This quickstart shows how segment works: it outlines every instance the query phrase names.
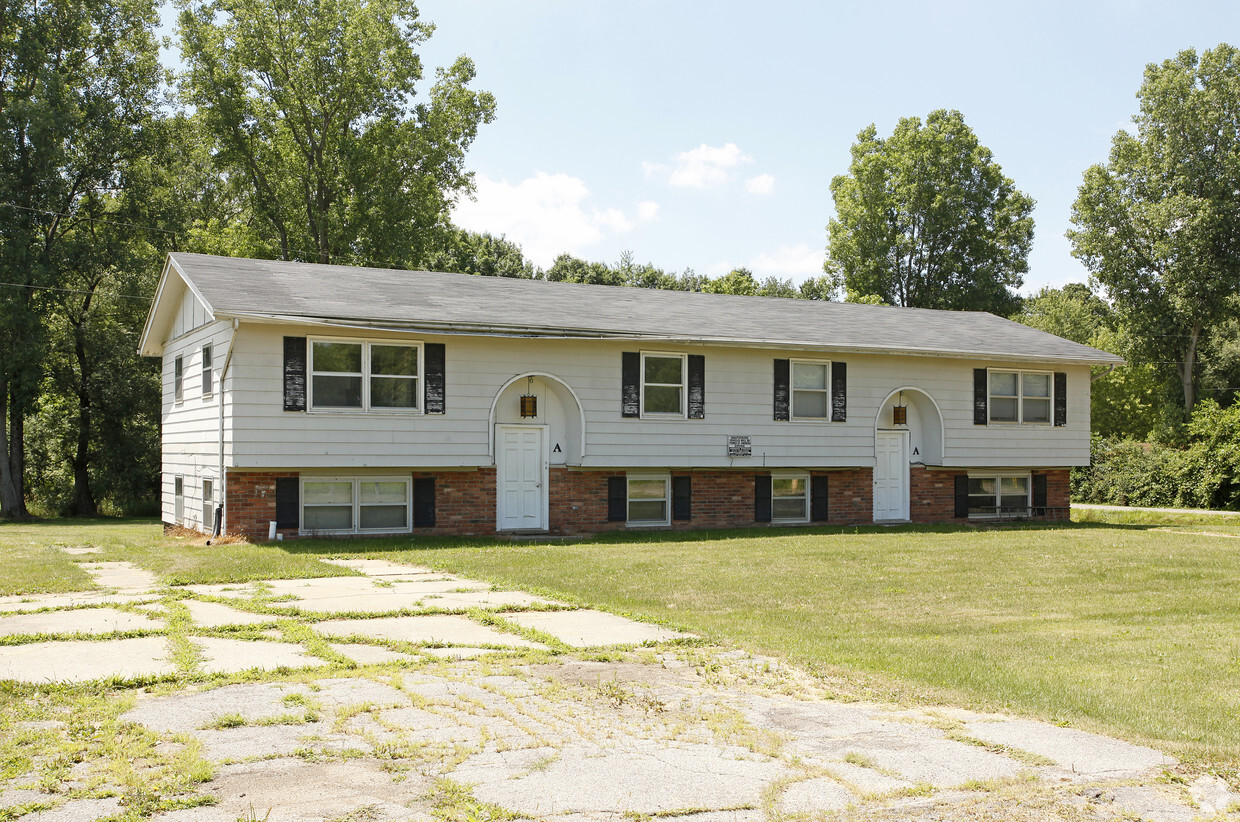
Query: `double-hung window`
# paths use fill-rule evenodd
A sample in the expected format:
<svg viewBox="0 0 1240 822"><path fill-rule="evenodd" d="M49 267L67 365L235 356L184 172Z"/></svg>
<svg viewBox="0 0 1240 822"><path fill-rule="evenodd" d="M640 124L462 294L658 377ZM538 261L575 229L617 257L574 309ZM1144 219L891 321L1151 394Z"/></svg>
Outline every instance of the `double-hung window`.
<svg viewBox="0 0 1240 822"><path fill-rule="evenodd" d="M792 415L793 419L826 420L830 415L830 363L823 361L807 361L791 360L791 385Z"/></svg>
<svg viewBox="0 0 1240 822"><path fill-rule="evenodd" d="M184 490L184 477L179 475L174 477L174 523L178 525L183 524L185 499Z"/></svg>
<svg viewBox="0 0 1240 822"><path fill-rule="evenodd" d="M805 474L771 474L771 518L773 522L795 523L809 521L809 477Z"/></svg>
<svg viewBox="0 0 1240 822"><path fill-rule="evenodd" d="M670 504L669 500L670 480L667 475L630 475L627 479L627 521L629 525L668 525L670 520L669 516Z"/></svg>
<svg viewBox="0 0 1240 822"><path fill-rule="evenodd" d="M214 524L214 497L213 480L204 478L202 481L202 517L201 524L204 531L208 533L212 532Z"/></svg>
<svg viewBox="0 0 1240 822"><path fill-rule="evenodd" d="M182 402L184 394L184 362L182 356L177 356L174 361L173 400L178 403Z"/></svg>
<svg viewBox="0 0 1240 822"><path fill-rule="evenodd" d="M312 340L310 345L311 409L379 411L419 411L419 379L421 371L421 345L411 344L318 340Z"/></svg>
<svg viewBox="0 0 1240 822"><path fill-rule="evenodd" d="M1052 405L1052 372L990 370L989 375L989 421L994 422L1037 424L1050 424Z"/></svg>
<svg viewBox="0 0 1240 822"><path fill-rule="evenodd" d="M328 479L304 479L302 485L302 502L301 531L309 533L383 533L406 532L410 530L410 480L402 478L332 478Z"/></svg>
<svg viewBox="0 0 1240 822"><path fill-rule="evenodd" d="M1030 481L1028 475L1008 475L982 476L970 474L968 478L968 516L976 517L1024 516L1030 512Z"/></svg>
<svg viewBox="0 0 1240 822"><path fill-rule="evenodd" d="M642 414L648 415L684 416L685 412L686 356L682 354L642 353Z"/></svg>
<svg viewBox="0 0 1240 822"><path fill-rule="evenodd" d="M213 392L213 348L210 344L202 346L202 396L205 398L211 396Z"/></svg>

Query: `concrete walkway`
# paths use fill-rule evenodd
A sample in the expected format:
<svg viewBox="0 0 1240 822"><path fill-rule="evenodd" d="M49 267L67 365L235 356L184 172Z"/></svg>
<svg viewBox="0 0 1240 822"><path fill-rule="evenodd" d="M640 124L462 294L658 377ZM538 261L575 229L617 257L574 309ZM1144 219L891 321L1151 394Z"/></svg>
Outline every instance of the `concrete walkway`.
<svg viewBox="0 0 1240 822"><path fill-rule="evenodd" d="M212 776L175 800L186 808L154 813L159 822L299 822L514 818L576 822L676 816L695 822L746 822L807 817L920 819L989 818L1194 820L1231 814L1240 798L1218 778L1166 779L1177 763L1157 750L1044 722L935 706L899 706L850 701L790 665L708 646L675 631L423 569L370 560L340 561L358 576L167 589L120 562L82 564L107 590L85 594L0 599L0 678L35 683L164 677L171 685L141 691L119 688L116 698L135 700L121 718L158 736L161 756L202 759ZM44 807L16 818L37 822L86 822L122 813L134 784L115 783L114 771L87 762L65 772L63 784L49 788L46 768L0 782L0 808ZM246 672L241 681L207 676Z"/></svg>

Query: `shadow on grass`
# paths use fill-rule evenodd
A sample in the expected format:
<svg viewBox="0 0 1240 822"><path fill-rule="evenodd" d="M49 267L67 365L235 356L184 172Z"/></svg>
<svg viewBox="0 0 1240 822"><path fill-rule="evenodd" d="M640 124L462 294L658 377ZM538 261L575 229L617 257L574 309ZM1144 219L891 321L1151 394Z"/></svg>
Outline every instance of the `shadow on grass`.
<svg viewBox="0 0 1240 822"><path fill-rule="evenodd" d="M679 530L625 530L578 537L549 536L545 537L443 537L417 536L345 538L303 537L278 543L281 549L290 553L318 555L360 555L411 550L426 551L461 549L492 549L515 545L527 546L550 542L558 545L666 544L815 536L834 536L892 534L974 534L992 532L1110 529L1147 530L1165 525L1157 523L1061 522L1014 521L1001 523L971 524L915 524L848 526L790 526L780 527L758 526L723 529Z"/></svg>

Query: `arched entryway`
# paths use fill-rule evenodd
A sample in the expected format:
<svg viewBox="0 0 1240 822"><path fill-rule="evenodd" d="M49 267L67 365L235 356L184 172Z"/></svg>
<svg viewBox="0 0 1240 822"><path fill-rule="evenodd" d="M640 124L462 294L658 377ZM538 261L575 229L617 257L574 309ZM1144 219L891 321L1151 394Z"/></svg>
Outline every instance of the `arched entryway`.
<svg viewBox="0 0 1240 822"><path fill-rule="evenodd" d="M551 374L530 372L512 377L496 393L490 413L490 433L491 453L496 469L496 513L497 531L532 531L547 530L549 526L549 472L552 465L580 464L585 448L585 423L581 405L573 390L564 382ZM522 397L533 399L526 402L523 416Z"/></svg>
<svg viewBox="0 0 1240 822"><path fill-rule="evenodd" d="M891 391L880 405L875 424L874 515L875 521L907 521L910 517L910 466L914 464L927 465L941 465L943 460L944 431L942 417L936 402L924 390L910 386L902 386Z"/></svg>

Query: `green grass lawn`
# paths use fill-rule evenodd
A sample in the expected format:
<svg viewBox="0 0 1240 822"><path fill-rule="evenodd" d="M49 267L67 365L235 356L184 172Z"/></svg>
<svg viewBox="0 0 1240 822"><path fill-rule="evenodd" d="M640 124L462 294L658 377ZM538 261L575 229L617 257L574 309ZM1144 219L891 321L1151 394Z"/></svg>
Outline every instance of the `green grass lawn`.
<svg viewBox="0 0 1240 822"><path fill-rule="evenodd" d="M665 623L761 653L786 658L838 679L847 693L904 699L926 696L970 707L1013 711L1154 744L1183 758L1233 772L1240 764L1240 545L1235 521L1176 519L1157 526L1098 522L1057 527L796 529L614 535L589 542L512 543L487 540L303 540L268 546L216 545L166 538L153 525L56 523L43 526L0 526L0 589L11 592L27 578L8 573L11 556L57 554L52 544L100 544L109 559L129 559L177 582L202 582L343 572L317 560L324 555L370 556L421 564ZM58 580L73 564L47 560ZM35 579L30 590L49 590Z"/></svg>

